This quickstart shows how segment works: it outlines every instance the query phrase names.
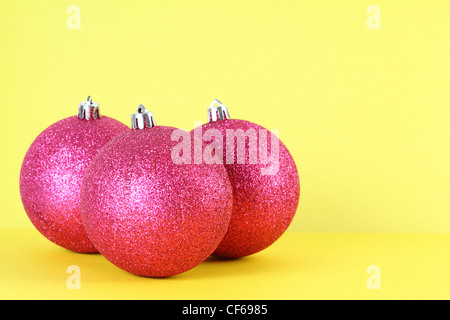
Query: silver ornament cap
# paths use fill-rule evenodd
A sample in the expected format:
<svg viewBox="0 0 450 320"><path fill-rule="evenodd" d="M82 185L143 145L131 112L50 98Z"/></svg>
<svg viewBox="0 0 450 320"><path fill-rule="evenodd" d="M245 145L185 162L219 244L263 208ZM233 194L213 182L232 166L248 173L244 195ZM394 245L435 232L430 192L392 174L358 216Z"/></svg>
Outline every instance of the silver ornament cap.
<svg viewBox="0 0 450 320"><path fill-rule="evenodd" d="M96 119L100 118L99 107L99 103L96 102L92 100L90 96L88 96L87 100L79 103L78 112L78 118L87 120Z"/></svg>
<svg viewBox="0 0 450 320"><path fill-rule="evenodd" d="M230 118L229 113L227 107L218 100L216 99L211 102L209 109L208 107L208 122L215 122L219 120L231 119Z"/></svg>
<svg viewBox="0 0 450 320"><path fill-rule="evenodd" d="M156 126L156 123L152 112L147 110L141 103L138 108L136 113L132 114L131 119L131 125L133 130L139 129L150 128Z"/></svg>

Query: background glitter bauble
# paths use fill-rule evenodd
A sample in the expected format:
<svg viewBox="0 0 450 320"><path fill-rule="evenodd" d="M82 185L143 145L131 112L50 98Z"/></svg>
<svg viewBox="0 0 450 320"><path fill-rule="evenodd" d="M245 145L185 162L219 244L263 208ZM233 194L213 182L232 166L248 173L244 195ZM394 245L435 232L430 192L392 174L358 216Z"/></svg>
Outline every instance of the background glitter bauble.
<svg viewBox="0 0 450 320"><path fill-rule="evenodd" d="M290 224L296 212L299 200L300 190L299 175L294 160L286 147L276 136L267 131L267 149L269 155L271 148L271 136L279 140L279 168L275 175L261 175L261 168L267 168L271 164L261 164L259 155L256 164L249 164L249 140L247 139L245 146L245 164L237 164L236 139L233 143L235 158L232 164L226 164L226 129L234 130L241 129L245 132L250 129L255 130L259 142L259 129L265 129L258 125L248 121L233 119L226 119L205 124L201 127L204 134L207 129L218 129L223 135L223 162L228 173L233 189L234 196L232 217L228 231L221 243L213 254L220 257L235 258L253 254L267 248L283 234ZM195 133L195 129L190 132Z"/></svg>
<svg viewBox="0 0 450 320"><path fill-rule="evenodd" d="M232 201L232 190L227 173L222 165L192 164L175 164L171 157L171 149L179 143L171 140L171 134L176 128L161 126L139 130L131 130L117 137L101 150L90 164L83 182L81 200L82 218L90 239L103 256L118 267L137 275L152 277L164 277L173 275L189 270L204 261L216 248L225 234L231 217Z"/></svg>
<svg viewBox="0 0 450 320"><path fill-rule="evenodd" d="M83 226L79 209L80 191L83 176L91 160L98 150L114 137L128 129L125 125L111 118L104 116L94 120L83 120L73 116L57 122L46 129L32 143L26 154L22 165L20 177L20 192L24 208L33 225L48 239L64 248L78 252L88 253L97 251L88 238Z"/></svg>

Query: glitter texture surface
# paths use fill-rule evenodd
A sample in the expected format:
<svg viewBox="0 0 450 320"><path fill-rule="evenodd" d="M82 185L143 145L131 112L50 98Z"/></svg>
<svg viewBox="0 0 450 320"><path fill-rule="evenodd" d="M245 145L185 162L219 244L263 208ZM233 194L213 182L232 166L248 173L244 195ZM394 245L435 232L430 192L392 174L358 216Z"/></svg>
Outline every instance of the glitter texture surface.
<svg viewBox="0 0 450 320"><path fill-rule="evenodd" d="M279 140L279 169L274 175L263 175L260 169L269 167L270 163L262 164L259 149L257 161L252 163L249 160L250 139L245 140L245 163L238 164L237 138L231 144L234 148L234 159L231 164L226 158L226 140L227 129L235 130L242 129L244 133L253 128L260 144L259 130L264 128L256 124L244 120L230 119L204 124L202 128L203 135L208 129L218 129L223 135L223 162L228 173L233 189L234 198L233 203L233 210L229 228L223 240L212 255L228 258L235 258L250 255L265 249L273 243L283 234L290 224L296 212L299 201L300 191L300 185L298 172L294 160L286 147L275 135L267 134L267 155L271 153L271 136Z"/></svg>
<svg viewBox="0 0 450 320"><path fill-rule="evenodd" d="M82 223L79 207L80 197L80 190L83 176L91 160L98 150L118 134L123 132L129 128L117 120L104 116L95 120L82 120L74 116L57 122L46 129L36 138L28 150L23 161L20 176L20 192L24 208L33 225L47 238L53 242L67 249L78 252L89 253L97 251L88 238Z"/></svg>
<svg viewBox="0 0 450 320"><path fill-rule="evenodd" d="M171 134L176 128L161 126L139 130L131 130L117 137L103 148L92 161L86 173L82 188L81 205L83 221L89 236L96 247L105 258L122 269L137 275L152 277L166 277L186 271L201 263L216 249L226 232L231 217L232 201L232 187L223 165L191 164L174 164L170 152L179 141L171 141Z"/></svg>

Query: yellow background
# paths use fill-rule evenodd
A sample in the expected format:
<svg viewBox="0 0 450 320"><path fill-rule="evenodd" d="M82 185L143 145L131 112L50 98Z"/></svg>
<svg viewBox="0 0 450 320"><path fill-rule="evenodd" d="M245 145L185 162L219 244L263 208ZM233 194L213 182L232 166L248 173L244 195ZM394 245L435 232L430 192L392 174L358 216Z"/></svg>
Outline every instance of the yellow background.
<svg viewBox="0 0 450 320"><path fill-rule="evenodd" d="M212 100L217 98L227 105L232 117L256 122L270 129L279 129L280 137L292 153L299 169L302 192L299 210L289 229L291 239L302 236L294 233L395 233L444 234L450 232L450 97L449 93L450 55L449 1L286 1L120 1L2 0L0 4L0 111L0 228L30 229L26 237L34 237L33 228L22 207L19 192L19 173L22 160L28 147L39 133L54 122L76 114L78 103L90 95L100 103L101 113L116 118L129 126L130 116L141 103L154 112L158 124L192 129L195 121L206 122L206 110ZM374 3L381 9L381 29L368 29L366 22L371 14L365 10ZM81 11L81 29L67 28L69 5L78 5ZM15 244L14 232L5 231L6 243ZM292 249L295 256L303 252L300 244ZM362 279L366 276L366 262L362 268Z"/></svg>

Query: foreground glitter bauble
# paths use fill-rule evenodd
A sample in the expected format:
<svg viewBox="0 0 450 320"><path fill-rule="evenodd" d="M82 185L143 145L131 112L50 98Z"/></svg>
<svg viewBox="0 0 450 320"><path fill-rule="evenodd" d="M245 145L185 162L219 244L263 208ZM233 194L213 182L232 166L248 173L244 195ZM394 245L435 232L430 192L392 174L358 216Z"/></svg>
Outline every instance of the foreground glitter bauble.
<svg viewBox="0 0 450 320"><path fill-rule="evenodd" d="M222 165L192 164L175 164L171 154L174 148L179 142L171 139L174 130L182 131L190 138L189 133L172 127L162 126L155 126L153 115L140 105L137 113L133 115L133 129L117 137L102 149L92 161L86 173L82 188L81 201L82 219L90 239L105 258L120 268L137 275L152 277L165 277L181 273L191 269L206 259L216 248L225 234L231 217L232 201L232 189L226 171Z"/></svg>
<svg viewBox="0 0 450 320"><path fill-rule="evenodd" d="M79 206L81 182L89 163L98 150L118 134L124 132L128 127L118 121L98 114L98 104L92 101L89 96L88 101L79 104L79 116L69 117L57 122L46 129L34 140L27 152L23 161L20 176L20 192L24 208L33 225L48 239L64 248L78 252L88 253L97 251L90 241L82 224Z"/></svg>
<svg viewBox="0 0 450 320"><path fill-rule="evenodd" d="M229 228L219 247L215 251L213 255L228 258L235 258L250 255L265 249L273 243L283 234L290 224L296 212L299 201L300 189L299 177L295 163L289 151L279 139L264 128L249 121L230 119L226 107L215 99L208 110L209 123L190 131L194 135L202 135L205 141L220 133L223 139L223 162L228 173L233 189L234 198L233 203L233 211ZM245 151L245 160L238 158L241 146L241 151ZM263 155L273 155L273 159L265 159ZM227 152L234 152L234 157L227 157ZM239 146L238 140L242 138L246 140ZM254 157L250 158L252 150ZM260 147L267 146L267 150ZM237 139L230 135L235 134ZM209 129L219 130L215 132ZM227 146L227 138L230 134ZM277 156L275 149L279 151Z"/></svg>

